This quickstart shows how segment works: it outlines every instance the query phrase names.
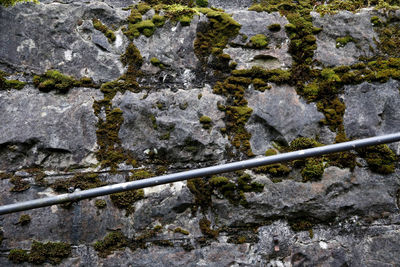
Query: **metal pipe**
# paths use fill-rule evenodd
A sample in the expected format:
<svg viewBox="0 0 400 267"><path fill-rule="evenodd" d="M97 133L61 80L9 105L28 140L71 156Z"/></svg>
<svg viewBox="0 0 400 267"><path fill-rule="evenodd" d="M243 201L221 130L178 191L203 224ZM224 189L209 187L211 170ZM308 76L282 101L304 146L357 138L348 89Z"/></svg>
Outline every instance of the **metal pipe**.
<svg viewBox="0 0 400 267"><path fill-rule="evenodd" d="M400 132L397 133L369 138L341 143L323 146L265 157L261 157L247 160L203 168L187 171L140 180L105 186L51 197L44 198L6 205L0 207L0 215L42 207L90 198L121 192L175 182L195 178L224 173L266 165L309 157L318 156L331 153L351 150L368 146L400 141Z"/></svg>

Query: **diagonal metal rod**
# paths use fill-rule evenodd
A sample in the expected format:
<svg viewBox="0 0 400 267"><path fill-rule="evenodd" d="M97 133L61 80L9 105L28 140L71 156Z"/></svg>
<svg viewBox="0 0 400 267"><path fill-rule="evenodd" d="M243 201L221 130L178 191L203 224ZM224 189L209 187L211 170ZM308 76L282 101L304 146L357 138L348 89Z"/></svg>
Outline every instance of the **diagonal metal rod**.
<svg viewBox="0 0 400 267"><path fill-rule="evenodd" d="M55 196L0 206L0 215L59 204L72 201L76 201L130 190L134 189L138 189L180 181L201 177L229 172L282 162L332 153L346 151L373 145L376 145L400 141L400 132L397 133L358 140L308 149L265 157L261 157L253 159L192 170L140 180L111 185Z"/></svg>

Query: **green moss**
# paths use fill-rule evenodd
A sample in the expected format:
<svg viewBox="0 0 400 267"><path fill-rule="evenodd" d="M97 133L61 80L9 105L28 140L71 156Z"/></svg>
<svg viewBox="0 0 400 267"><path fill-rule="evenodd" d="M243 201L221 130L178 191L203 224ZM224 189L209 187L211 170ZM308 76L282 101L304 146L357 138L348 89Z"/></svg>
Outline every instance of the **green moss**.
<svg viewBox="0 0 400 267"><path fill-rule="evenodd" d="M68 257L71 253L71 245L66 243L60 242L55 242L41 243L34 240L29 254L28 262L35 264L42 264L46 262L53 264L60 264L63 259Z"/></svg>
<svg viewBox="0 0 400 267"><path fill-rule="evenodd" d="M27 251L20 249L11 249L9 253L8 258L9 260L16 264L20 264L28 261L29 258L28 253Z"/></svg>
<svg viewBox="0 0 400 267"><path fill-rule="evenodd" d="M157 66L158 66L162 63L161 62L158 58L154 57L152 57L150 61L152 65Z"/></svg>
<svg viewBox="0 0 400 267"><path fill-rule="evenodd" d="M373 146L357 150L360 155L366 160L369 167L372 171L382 174L389 174L394 172L395 168L395 164L397 163L398 159L394 152L386 145L380 145L376 146Z"/></svg>
<svg viewBox="0 0 400 267"><path fill-rule="evenodd" d="M139 13L144 14L148 12L146 11L148 11L152 8L147 4L142 2L138 4L137 5L136 7Z"/></svg>
<svg viewBox="0 0 400 267"><path fill-rule="evenodd" d="M279 163L275 163L277 164L272 164L258 167L253 169L254 172L256 173L260 173L269 174L273 177L279 177L288 175L291 171L291 170L287 165Z"/></svg>
<svg viewBox="0 0 400 267"><path fill-rule="evenodd" d="M377 16L372 16L370 20L373 25L373 26L378 27L382 25L382 23L381 19Z"/></svg>
<svg viewBox="0 0 400 267"><path fill-rule="evenodd" d="M219 176L212 176L214 177L210 178L209 182L212 187L220 187L229 183L229 179L227 177Z"/></svg>
<svg viewBox="0 0 400 267"><path fill-rule="evenodd" d="M128 245L128 241L121 231L113 231L115 232L110 232L104 239L100 241L96 241L93 246L96 251L97 251L99 256L104 258L111 254L116 250L122 250Z"/></svg>
<svg viewBox="0 0 400 267"><path fill-rule="evenodd" d="M264 49L268 47L268 37L262 34L258 34L254 36L253 35L250 39L250 41L248 44L249 47L256 49Z"/></svg>
<svg viewBox="0 0 400 267"><path fill-rule="evenodd" d="M158 127L157 123L156 118L153 114L149 114L151 115L149 116L153 126L154 131L155 129L156 131Z"/></svg>
<svg viewBox="0 0 400 267"><path fill-rule="evenodd" d="M133 24L134 23L129 23L128 28L124 33L129 39L134 40L132 39L139 37L141 33L147 37L148 37L152 36L155 30L156 26L153 22L152 20L141 20L137 22Z"/></svg>
<svg viewBox="0 0 400 267"><path fill-rule="evenodd" d="M199 226L201 231L203 235L209 238L214 238L218 237L220 231L211 229L211 222L205 218L202 218L199 222Z"/></svg>
<svg viewBox="0 0 400 267"><path fill-rule="evenodd" d="M272 156L277 154L277 151L274 149L269 149L265 152L265 156Z"/></svg>
<svg viewBox="0 0 400 267"><path fill-rule="evenodd" d="M308 231L313 229L311 228L315 225L313 223L307 220L290 220L289 223L290 227L291 225L292 230L297 232L302 231Z"/></svg>
<svg viewBox="0 0 400 267"><path fill-rule="evenodd" d="M204 212L211 204L211 191L212 189L209 183L207 183L204 179L196 178L197 179L192 179L187 181L187 186L191 192L194 196L194 204L192 208L192 212L194 213L198 208L201 208Z"/></svg>
<svg viewBox="0 0 400 267"><path fill-rule="evenodd" d="M252 156L254 155L251 150L250 142L251 134L246 131L245 126L246 123L250 117L253 111L250 107L246 106L227 106L226 109L227 120L226 124L227 128L227 132L230 133L229 139L234 146L241 151L246 153L247 156Z"/></svg>
<svg viewBox="0 0 400 267"><path fill-rule="evenodd" d="M208 129L212 127L212 119L209 117L205 116L201 116L199 120L199 122L203 125L201 126L205 129Z"/></svg>
<svg viewBox="0 0 400 267"><path fill-rule="evenodd" d="M22 192L28 190L30 187L30 183L24 180L23 179L22 177L18 176L12 176L12 179L11 177L10 181L14 186L9 190L12 192Z"/></svg>
<svg viewBox="0 0 400 267"><path fill-rule="evenodd" d="M192 17L184 15L184 16L179 17L178 21L180 22L182 26L189 26L191 22L192 18Z"/></svg>
<svg viewBox="0 0 400 267"><path fill-rule="evenodd" d="M59 71L55 70L47 70L43 75L39 76L38 75L34 76L33 81L35 85L40 91L45 92L49 92L53 90L55 90L59 92L60 93L66 93L73 87L74 87L76 81L73 77L61 74Z"/></svg>
<svg viewBox="0 0 400 267"><path fill-rule="evenodd" d="M113 31L111 30L103 24L102 24L100 20L96 19L93 19L92 21L95 29L98 30L104 34L107 38L109 42L109 43L113 43L116 39L116 37Z"/></svg>
<svg viewBox="0 0 400 267"><path fill-rule="evenodd" d="M264 185L261 184L256 182L251 182L251 176L248 174L244 174L240 176L237 181L237 184L239 191L248 192L257 192L259 193L263 191Z"/></svg>
<svg viewBox="0 0 400 267"><path fill-rule="evenodd" d="M51 186L52 187L54 191L59 192L65 193L69 192L70 187L74 189L78 188L82 190L85 190L102 186L106 185L106 183L102 182L99 178L97 173L78 173L73 176L73 178L67 179L61 179L54 182Z"/></svg>
<svg viewBox="0 0 400 267"><path fill-rule="evenodd" d="M379 42L376 42L381 55L385 58L393 57L395 58L399 58L400 56L399 45L400 47L400 24L396 23L387 23L383 26L375 28L379 36Z"/></svg>
<svg viewBox="0 0 400 267"><path fill-rule="evenodd" d="M141 21L142 19L142 15L137 9L133 8L131 10L130 17L129 15L128 20L129 24L135 24Z"/></svg>
<svg viewBox="0 0 400 267"><path fill-rule="evenodd" d="M0 5L5 7L9 7L21 2L23 3L24 2L28 2L39 3L39 1L37 0L2 0L1 2L0 0Z"/></svg>
<svg viewBox="0 0 400 267"><path fill-rule="evenodd" d="M25 214L24 214L20 216L18 223L19 224L22 226L28 225L31 221L31 219L29 215Z"/></svg>
<svg viewBox="0 0 400 267"><path fill-rule="evenodd" d="M154 176L155 176L155 174L148 170L144 169L141 169L137 170L132 170L131 172L131 176L129 177L129 181L141 180L142 179L150 178Z"/></svg>
<svg viewBox="0 0 400 267"><path fill-rule="evenodd" d="M355 42L355 39L353 37L349 36L344 36L346 37L340 37L336 38L336 48L344 47L345 46L350 42Z"/></svg>
<svg viewBox="0 0 400 267"><path fill-rule="evenodd" d="M152 19L152 21L156 27L161 27L165 24L165 20L166 20L164 16L156 15L154 15Z"/></svg>
<svg viewBox="0 0 400 267"><path fill-rule="evenodd" d="M115 206L120 209L125 209L126 211L126 216L127 216L133 213L135 209L134 206L135 202L144 198L144 193L143 189L139 189L137 190L132 190L124 192L118 193L117 193L110 195L111 200L114 205Z"/></svg>
<svg viewBox="0 0 400 267"><path fill-rule="evenodd" d="M279 32L281 29L281 25L279 24L272 24L268 26L268 29L272 32Z"/></svg>
<svg viewBox="0 0 400 267"><path fill-rule="evenodd" d="M305 167L301 170L301 174L303 178L303 182L314 181L315 181L321 178L324 172L324 165L321 159L311 158L306 159Z"/></svg>
<svg viewBox="0 0 400 267"><path fill-rule="evenodd" d="M7 90L12 89L21 90L26 84L27 83L23 82L16 80L9 80L5 79L6 74L4 72L0 71L0 91L3 90Z"/></svg>
<svg viewBox="0 0 400 267"><path fill-rule="evenodd" d="M208 9L203 9L200 11L207 15L209 22L202 30L198 31L194 44L194 49L196 55L203 64L206 64L209 56L213 50L216 51L220 51L216 54L222 53L222 51L226 46L229 40L237 36L239 32L241 25L234 20L231 16L226 13L219 11Z"/></svg>
<svg viewBox="0 0 400 267"><path fill-rule="evenodd" d="M174 233L180 233L184 235L189 235L189 232L188 231L183 229L179 227L174 229Z"/></svg>
<svg viewBox="0 0 400 267"><path fill-rule="evenodd" d="M104 209L107 205L106 201L102 199L97 199L95 202L95 206L99 209Z"/></svg>
<svg viewBox="0 0 400 267"><path fill-rule="evenodd" d="M200 7L207 7L208 5L208 0L196 0L196 5Z"/></svg>
<svg viewBox="0 0 400 267"><path fill-rule="evenodd" d="M313 139L305 137L301 137L294 139L290 144L289 149L290 151L294 151L306 149L315 147L322 146L322 144Z"/></svg>

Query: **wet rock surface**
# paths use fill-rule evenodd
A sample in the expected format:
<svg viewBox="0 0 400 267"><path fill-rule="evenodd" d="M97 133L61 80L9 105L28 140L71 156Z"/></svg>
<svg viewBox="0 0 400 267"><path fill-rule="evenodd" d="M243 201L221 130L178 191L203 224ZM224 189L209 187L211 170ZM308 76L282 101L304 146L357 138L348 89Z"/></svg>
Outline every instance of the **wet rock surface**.
<svg viewBox="0 0 400 267"><path fill-rule="evenodd" d="M283 153L291 150L291 142L305 136L309 142L334 143L342 138L355 139L399 131L399 78L396 58L384 63L390 70L377 70L383 78L360 82L346 82L344 70L322 68L353 64L378 54L378 33L370 21L377 11L366 9L353 13L345 11L323 16L315 12L310 13L315 32L305 39L310 44L316 43L312 70L336 92L317 92L311 77L299 86L303 79L294 43L299 41L288 28L299 27L288 12L259 12L247 10L253 1L209 0L209 6L227 9L226 13L208 10L194 13L189 24L172 16L150 34L140 27L139 36L131 40L123 33L134 23L128 23L129 7L139 1L45 1L38 4L27 3L8 8L0 7L0 71L0 104L0 205L3 205L118 183L261 156L266 153ZM369 164L380 154L364 155L358 151L337 155L340 164L328 157L314 159L316 163L301 161L163 185L129 192L0 216L0 266L50 265L59 259L57 255L35 261L34 249L48 242L63 242L71 246L71 252L59 260L59 266L394 266L400 261L399 195L400 185L398 162L399 146L395 143L388 146L396 153L392 171L384 174L374 172ZM62 94L59 90L70 82L56 73L52 80L39 82L33 77L53 68L79 82ZM226 41L214 38L229 25L228 12L241 27L237 35ZM95 17L116 35L114 42L93 26ZM324 174L305 180L305 165L311 173L319 163ZM155 10L145 10L142 17L148 29ZM354 40L336 48L337 38L351 36ZM251 37L263 34L261 48L250 43ZM239 147L247 142L253 155L244 153ZM210 46L206 56L199 57L199 48ZM21 90L14 80L27 83ZM81 77L92 77L93 82Z"/></svg>

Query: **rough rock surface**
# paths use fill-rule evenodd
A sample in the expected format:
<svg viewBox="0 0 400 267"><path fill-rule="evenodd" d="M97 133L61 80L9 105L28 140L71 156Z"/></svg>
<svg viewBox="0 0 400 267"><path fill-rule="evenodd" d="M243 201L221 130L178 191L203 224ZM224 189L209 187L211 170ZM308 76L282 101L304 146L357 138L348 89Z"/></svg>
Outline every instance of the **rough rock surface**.
<svg viewBox="0 0 400 267"><path fill-rule="evenodd" d="M294 88L287 86L273 86L270 90L263 92L253 91L248 98L249 106L254 110L246 128L252 134L251 145L255 154L262 154L266 151L271 140L278 140L288 144L299 136L315 136L320 130L319 121L323 119L323 115L317 111L314 103L308 104L298 96Z"/></svg>
<svg viewBox="0 0 400 267"><path fill-rule="evenodd" d="M389 78L335 85L344 74L324 68L375 60L379 46L377 29L371 25L371 17L379 13L371 8L353 12L344 11L324 16L311 11L312 24L323 31L310 30L302 41L284 26L295 22L289 13L297 8L284 3L284 12L259 12L247 10L253 1L209 0L209 6L224 8L241 27L238 34L228 40L216 40L212 27L216 21L230 23L221 13L195 14L189 25L169 19L148 38L143 34L131 41L123 32L129 27L130 6L140 1L101 1L43 0L39 4L25 3L0 10L0 205L41 198L103 185L118 183L254 157L240 150L240 145L248 144L255 156L262 156L269 148L281 153L291 150L290 143L302 136L327 144L344 137L354 139L399 131L400 83L396 58L389 62L392 69L380 71L380 75L391 74ZM59 266L397 266L400 261L400 172L398 166L399 144L390 144L395 154L394 171L387 174L373 173L369 160L356 153L339 155L348 160L344 166L327 157L315 161L308 171L313 173L315 166L321 166L323 174L305 180L305 166L313 161L288 163L221 175L227 177L212 177L157 186L121 195L106 196L0 216L0 266L29 266L36 263L48 265L59 259ZM76 78L91 77L100 88L74 87L63 93L53 90L43 93L34 84L34 75L41 75L51 68ZM311 80L302 81L301 54L292 47L304 41L309 49L316 42L314 56L307 61L315 73L323 73L330 90L326 99L318 99ZM28 252L36 242L64 242L71 245L71 252L64 258L48 257L38 263L31 258L12 258L18 248ZM258 34L266 35L269 43L267 48L257 49L248 44L249 39ZM95 17L116 34L113 42L92 25ZM210 57L197 58L199 33L205 34L201 49L209 48ZM350 36L356 40L336 49L336 38ZM23 89L8 87L13 79L27 83ZM220 51L226 61L223 69L214 64ZM141 54L130 54L134 59L123 56L133 45ZM151 19L155 10L143 11L143 19ZM272 31L267 27L279 23L280 30ZM21 215L30 215L30 222L23 222Z"/></svg>
<svg viewBox="0 0 400 267"><path fill-rule="evenodd" d="M346 11L340 11L338 14L322 16L316 12L312 13L314 24L317 27L323 28L323 31L317 35L317 47L314 58L327 66L350 65L359 62L358 58L361 56L370 57L374 55L374 50L376 47L375 39L379 39L377 33L373 30L373 26L371 22L372 10L364 10L356 14ZM352 37L353 41L349 42L343 46L338 45L337 38L347 37L346 36Z"/></svg>
<svg viewBox="0 0 400 267"><path fill-rule="evenodd" d="M232 40L231 45L232 47L228 47L223 51L230 55L233 61L237 63L237 69L246 69L255 66L262 67L267 69L282 68L288 68L291 64L291 57L288 53L288 39L284 30L284 26L288 23L287 19L276 12L270 14L265 12L259 14L254 11L237 11L232 14L234 19L242 25L238 36ZM259 50L247 49L243 47L251 38L258 34L262 34L268 37L269 44L267 48ZM281 30L277 32L272 32L267 27L273 24L277 24L281 25ZM247 36L246 40L244 40L243 36Z"/></svg>
<svg viewBox="0 0 400 267"><path fill-rule="evenodd" d="M97 90L88 88L75 88L67 95L63 96L39 92L36 88L27 87L20 91L0 92L0 108L3 118L3 122L0 127L1 161L1 169L8 169L17 168L34 164L55 167L66 167L72 164L78 164L93 153L97 145L95 135L97 119L92 111L93 100L101 97Z"/></svg>

